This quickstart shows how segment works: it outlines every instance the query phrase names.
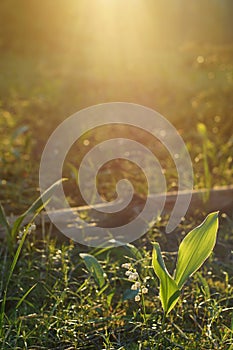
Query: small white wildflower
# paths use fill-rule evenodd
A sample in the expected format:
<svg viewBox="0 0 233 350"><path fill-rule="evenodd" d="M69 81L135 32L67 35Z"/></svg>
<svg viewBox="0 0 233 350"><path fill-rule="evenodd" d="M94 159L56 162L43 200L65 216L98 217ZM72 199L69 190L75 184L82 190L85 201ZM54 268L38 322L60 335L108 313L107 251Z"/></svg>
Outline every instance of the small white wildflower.
<svg viewBox="0 0 233 350"><path fill-rule="evenodd" d="M140 282L136 281L131 287L131 290L136 290L140 288Z"/></svg>
<svg viewBox="0 0 233 350"><path fill-rule="evenodd" d="M143 287L141 291L142 291L142 294L147 294L148 292L148 288L144 287Z"/></svg>
<svg viewBox="0 0 233 350"><path fill-rule="evenodd" d="M140 295L136 295L135 298L136 303L137 302L140 301Z"/></svg>
<svg viewBox="0 0 233 350"><path fill-rule="evenodd" d="M128 276L132 275L132 272L128 270L128 271L125 272L125 275Z"/></svg>
<svg viewBox="0 0 233 350"><path fill-rule="evenodd" d="M133 274L134 279L136 280L138 278L138 274L139 273L135 272Z"/></svg>
<svg viewBox="0 0 233 350"><path fill-rule="evenodd" d="M137 272L133 272L131 270L129 275L128 273L128 277L130 281L134 281L137 280L137 279L139 276Z"/></svg>
<svg viewBox="0 0 233 350"><path fill-rule="evenodd" d="M146 276L144 279L144 283L145 283L149 280L150 280L151 277L150 276Z"/></svg>
<svg viewBox="0 0 233 350"><path fill-rule="evenodd" d="M30 234L36 230L36 226L33 222L28 228L28 234Z"/></svg>
<svg viewBox="0 0 233 350"><path fill-rule="evenodd" d="M36 226L35 223L32 223L30 227L31 229L31 231L35 231L36 230Z"/></svg>
<svg viewBox="0 0 233 350"><path fill-rule="evenodd" d="M134 281L135 280L134 273L131 272L128 276L128 278L130 281Z"/></svg>
<svg viewBox="0 0 233 350"><path fill-rule="evenodd" d="M131 266L130 263L125 263L121 265L121 267L126 269L130 269Z"/></svg>
<svg viewBox="0 0 233 350"><path fill-rule="evenodd" d="M131 290L137 290L138 289L136 285L137 284L133 284L131 287Z"/></svg>

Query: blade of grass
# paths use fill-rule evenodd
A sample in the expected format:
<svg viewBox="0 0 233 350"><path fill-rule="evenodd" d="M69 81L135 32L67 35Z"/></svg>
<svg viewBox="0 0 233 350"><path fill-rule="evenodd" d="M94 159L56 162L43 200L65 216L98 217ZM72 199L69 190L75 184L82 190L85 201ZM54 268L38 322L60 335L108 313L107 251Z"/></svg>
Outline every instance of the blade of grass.
<svg viewBox="0 0 233 350"><path fill-rule="evenodd" d="M29 230L31 223L27 225L27 226L25 229L21 239L18 247L15 254L11 265L8 274L5 286L3 293L2 303L1 307L0 316L0 337L2 336L3 332L3 324L5 313L5 308L7 296L8 287L12 276L19 257L21 251L25 240Z"/></svg>
<svg viewBox="0 0 233 350"><path fill-rule="evenodd" d="M27 215L36 213L36 212L40 211L45 204L43 203L47 203L51 198L55 191L57 187L63 181L67 179L60 179L52 185L40 196L36 199L33 203L24 213L20 215L13 225L11 232L11 236L13 240L14 239L24 219Z"/></svg>
<svg viewBox="0 0 233 350"><path fill-rule="evenodd" d="M21 298L17 304L16 307L16 309L18 309L25 299L30 293L37 285L37 283L35 283Z"/></svg>
<svg viewBox="0 0 233 350"><path fill-rule="evenodd" d="M0 202L0 224L4 227L5 227L6 230L8 235L10 235L11 229L10 225L7 219L3 206L2 206Z"/></svg>
<svg viewBox="0 0 233 350"><path fill-rule="evenodd" d="M12 252L12 245L11 232L11 228L6 215L3 207L0 202L0 224L6 229L7 239L7 246L10 252L11 250Z"/></svg>

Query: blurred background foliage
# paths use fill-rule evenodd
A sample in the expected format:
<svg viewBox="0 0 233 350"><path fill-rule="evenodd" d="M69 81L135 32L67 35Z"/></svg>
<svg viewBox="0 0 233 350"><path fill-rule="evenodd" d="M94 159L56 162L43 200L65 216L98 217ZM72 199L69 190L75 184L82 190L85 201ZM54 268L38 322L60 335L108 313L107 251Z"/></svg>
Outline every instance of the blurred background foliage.
<svg viewBox="0 0 233 350"><path fill-rule="evenodd" d="M111 35L115 33L106 33L104 30L112 16L117 19L118 34L125 36L129 31L128 22L133 22L134 30L138 30L137 26L150 27L149 36L143 38L143 46L148 48L165 47L182 44L186 41L207 42L215 44L231 43L233 38L233 25L232 21L233 5L232 0L192 0L188 2L183 0L167 0L161 1L147 0L144 5L142 1L127 1L127 3L122 0L115 1L73 0L43 0L39 2L35 0L2 0L0 16L1 22L1 50L12 50L23 53L28 52L38 52L42 50L69 50L73 44L82 56L83 45L87 46L93 37L93 12L95 12L96 21L102 30L102 39L105 40L105 35ZM99 13L108 12L104 22L98 17ZM141 8L145 11L137 13Z"/></svg>
<svg viewBox="0 0 233 350"><path fill-rule="evenodd" d="M6 205L13 210L19 210L29 204L38 185L38 166L42 150L50 134L60 122L76 111L94 104L115 101L133 102L154 108L174 124L186 142L193 160L196 187L205 187L206 181L203 166L203 158L208 159L209 170L213 178L210 185L225 185L230 183L232 177L233 51L233 2L229 0L165 0L161 1L143 0L41 0L0 0L0 134L1 138L0 155L1 168L0 173L1 185L0 194ZM174 164L166 157L161 161L167 170L169 189L175 189L177 185ZM83 154L81 140L70 154L67 160L70 164L78 163ZM208 142L205 151L208 157L203 156L203 140L196 130L199 122L206 124ZM89 148L100 141L102 135L95 132L88 135ZM145 137L135 132L135 138L147 142ZM65 175L75 177L68 167L65 171Z"/></svg>

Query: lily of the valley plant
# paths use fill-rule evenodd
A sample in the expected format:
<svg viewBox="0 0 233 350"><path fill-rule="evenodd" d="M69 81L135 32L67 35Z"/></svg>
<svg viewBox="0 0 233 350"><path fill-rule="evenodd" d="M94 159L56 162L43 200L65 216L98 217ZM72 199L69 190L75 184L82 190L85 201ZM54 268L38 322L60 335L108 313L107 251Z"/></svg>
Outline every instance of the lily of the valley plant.
<svg viewBox="0 0 233 350"><path fill-rule="evenodd" d="M194 272L198 270L211 253L215 245L218 227L218 212L213 212L207 216L203 223L187 234L179 246L176 268L172 277L166 268L162 255L160 247L158 243L153 243L152 263L154 270L160 281L160 298L165 316L173 309L179 298L181 289L187 280Z"/></svg>

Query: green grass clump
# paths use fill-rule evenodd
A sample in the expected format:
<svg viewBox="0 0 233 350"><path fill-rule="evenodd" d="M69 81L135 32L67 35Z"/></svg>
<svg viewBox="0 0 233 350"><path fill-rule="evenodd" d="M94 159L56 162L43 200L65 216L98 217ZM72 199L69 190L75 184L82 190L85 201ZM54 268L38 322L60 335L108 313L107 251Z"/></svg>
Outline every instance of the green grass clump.
<svg viewBox="0 0 233 350"><path fill-rule="evenodd" d="M164 317L159 298L159 286L154 274L151 262L151 246L148 240L157 240L164 251L164 260L169 270L173 267L176 259L175 248L172 252L171 247L179 244L184 232L190 229L191 221L182 223L176 233L172 235L165 234L166 220L161 221L148 235L135 242L135 246L129 244L118 248L88 249L65 239L57 239L50 236L48 228L44 227L40 228L26 237L22 230L18 232L14 246L17 258L8 251L7 246L2 247L0 269L2 293L10 272L5 302L5 312L1 316L2 323L0 343L2 349L113 349L155 349L160 338L161 348L172 349L229 349L232 342L232 266L229 255L221 256L218 251L228 235L232 235L233 223L229 217L223 216L220 221L219 237L216 248L212 256L200 270L185 285L175 309L170 312L166 323L162 326ZM139 299L135 298L138 291L133 288L125 269L120 266L128 263L146 288ZM14 269L9 268L15 260ZM93 264L99 265L92 271ZM90 256L96 257L88 262ZM2 294L1 303L3 302L4 294Z"/></svg>

